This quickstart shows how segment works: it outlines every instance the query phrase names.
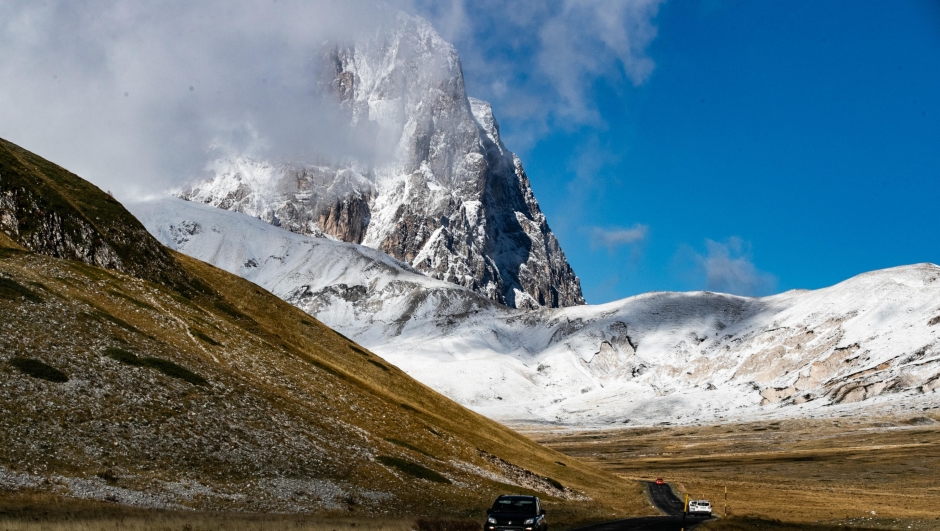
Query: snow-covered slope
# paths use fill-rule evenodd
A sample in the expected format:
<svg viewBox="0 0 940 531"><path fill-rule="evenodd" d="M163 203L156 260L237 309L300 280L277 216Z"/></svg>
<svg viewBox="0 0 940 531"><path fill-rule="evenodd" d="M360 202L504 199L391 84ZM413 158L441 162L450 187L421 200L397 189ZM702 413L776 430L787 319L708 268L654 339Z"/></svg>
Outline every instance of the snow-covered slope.
<svg viewBox="0 0 940 531"><path fill-rule="evenodd" d="M368 328L376 338L396 335L410 318L431 320L483 310L499 312L509 310L465 288L423 275L406 264L368 247L324 238L314 238L279 229L256 218L174 198L165 198L154 201L130 204L129 208L161 242L176 250L210 263L264 287L279 297L289 301L327 323L369 324Z"/></svg>
<svg viewBox="0 0 940 531"><path fill-rule="evenodd" d="M584 304L580 285L535 198L519 158L504 147L489 103L467 97L458 53L423 19L393 12L388 25L363 42L328 45L322 56L321 87L335 100L357 130L368 132L379 153L375 162L293 163L254 160L240 155L216 161L207 168L215 177L177 193L182 198L248 214L300 234L331 237L376 248L435 278L464 286L493 300L514 307L554 307Z"/></svg>
<svg viewBox="0 0 940 531"><path fill-rule="evenodd" d="M504 421L545 421L585 425L675 423L738 419L762 415L830 415L839 412L859 412L875 406L911 408L937 405L940 373L940 266L923 264L872 272L817 291L793 291L766 298L747 298L706 292L650 293L602 305L528 311L505 308L469 290L426 277L404 264L366 247L287 232L247 216L171 198L129 206L151 232L170 247L250 279L368 347L427 385L482 413Z"/></svg>

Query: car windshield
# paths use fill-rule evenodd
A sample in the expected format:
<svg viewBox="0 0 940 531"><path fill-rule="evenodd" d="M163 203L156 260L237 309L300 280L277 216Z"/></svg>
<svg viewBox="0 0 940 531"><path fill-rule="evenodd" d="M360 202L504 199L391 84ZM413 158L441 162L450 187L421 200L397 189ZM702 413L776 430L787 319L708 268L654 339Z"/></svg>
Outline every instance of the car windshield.
<svg viewBox="0 0 940 531"><path fill-rule="evenodd" d="M510 497L501 497L493 504L492 512L497 513L532 514L536 513L534 498Z"/></svg>

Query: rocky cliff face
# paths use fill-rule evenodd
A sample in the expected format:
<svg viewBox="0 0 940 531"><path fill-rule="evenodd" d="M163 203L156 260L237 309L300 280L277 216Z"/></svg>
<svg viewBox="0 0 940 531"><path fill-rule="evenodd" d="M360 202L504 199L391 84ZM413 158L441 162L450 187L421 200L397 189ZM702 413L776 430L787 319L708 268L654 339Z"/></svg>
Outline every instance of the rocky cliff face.
<svg viewBox="0 0 940 531"><path fill-rule="evenodd" d="M320 164L272 163L237 157L213 163L214 178L179 193L179 197L249 214L297 233L331 237L376 248L435 278L462 285L508 306L524 308L572 306L584 303L579 282L538 205L520 160L501 143L498 125L488 103L467 97L458 54L423 20L398 13L393 22L366 41L329 47L323 54L320 86L347 113L351 126L373 132L380 154L377 164L354 162Z"/></svg>
<svg viewBox="0 0 940 531"><path fill-rule="evenodd" d="M115 270L187 292L201 292L206 287L198 285L181 269L176 261L119 202L93 185L62 168L18 146L0 139L0 230L16 243L34 252L54 257L80 261L90 265Z"/></svg>

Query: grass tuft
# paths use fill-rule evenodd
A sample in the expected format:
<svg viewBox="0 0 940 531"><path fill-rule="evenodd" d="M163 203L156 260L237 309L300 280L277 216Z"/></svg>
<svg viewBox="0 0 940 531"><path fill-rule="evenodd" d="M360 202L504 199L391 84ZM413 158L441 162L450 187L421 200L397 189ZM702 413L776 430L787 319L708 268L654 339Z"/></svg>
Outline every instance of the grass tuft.
<svg viewBox="0 0 940 531"><path fill-rule="evenodd" d="M427 452L407 442L398 439L386 437L384 440L388 442L392 443L405 448L432 458L436 458Z"/></svg>
<svg viewBox="0 0 940 531"><path fill-rule="evenodd" d="M346 376L342 373L334 369L328 365L312 358L308 358L309 362L316 367L342 380L346 380Z"/></svg>
<svg viewBox="0 0 940 531"><path fill-rule="evenodd" d="M255 321L245 314L240 311L233 305L227 302L223 301L218 301L214 302L215 309L216 308L231 317L237 320L243 320L252 322Z"/></svg>
<svg viewBox="0 0 940 531"><path fill-rule="evenodd" d="M213 346L220 346L221 344L205 333L197 329L193 328L189 328L190 333L195 337Z"/></svg>
<svg viewBox="0 0 940 531"><path fill-rule="evenodd" d="M145 367L154 369L168 376L186 381L194 385L203 386L207 385L208 381L201 376L171 361L155 357L139 357L135 354L119 348L110 347L104 350L105 355L124 364L139 367Z"/></svg>
<svg viewBox="0 0 940 531"><path fill-rule="evenodd" d="M351 345L348 345L351 350L366 357L370 357L370 353L367 351L354 344L349 344Z"/></svg>
<svg viewBox="0 0 940 531"><path fill-rule="evenodd" d="M0 259L6 259L14 257L21 256L29 252L4 246L6 244L2 240L5 234L0 234Z"/></svg>
<svg viewBox="0 0 940 531"><path fill-rule="evenodd" d="M378 456L376 459L384 465L396 468L405 473L418 478L438 483L451 484L450 480L440 474L421 465L400 458L388 456Z"/></svg>
<svg viewBox="0 0 940 531"><path fill-rule="evenodd" d="M123 320L96 308L92 310L91 315L99 319L108 321L132 333L141 333L137 328ZM87 301L83 301L89 304Z"/></svg>
<svg viewBox="0 0 940 531"><path fill-rule="evenodd" d="M23 373L36 378L56 383L63 383L68 381L67 375L63 372L41 361L29 358L15 357L8 362Z"/></svg>
<svg viewBox="0 0 940 531"><path fill-rule="evenodd" d="M205 386L209 383L205 378L187 369L168 360L154 357L140 358L146 367L155 369L168 376L183 380L195 385L201 386Z"/></svg>
<svg viewBox="0 0 940 531"><path fill-rule="evenodd" d="M104 355L124 364L139 367L144 365L140 358L134 354L119 348L112 347L104 349Z"/></svg>
<svg viewBox="0 0 940 531"><path fill-rule="evenodd" d="M116 290L107 290L109 294L116 297L124 300L134 305L147 310L154 311L158 311L155 307L148 303L139 300L135 298L120 292Z"/></svg>
<svg viewBox="0 0 940 531"><path fill-rule="evenodd" d="M375 360L369 358L368 362L376 366L386 372L390 372L390 369L385 365Z"/></svg>
<svg viewBox="0 0 940 531"><path fill-rule="evenodd" d="M339 332L334 329L331 329L336 335L350 343L356 343L351 339Z"/></svg>
<svg viewBox="0 0 940 531"><path fill-rule="evenodd" d="M0 298L11 300L16 300L22 297L31 302L36 303L40 303L44 301L37 293L9 278L0 277Z"/></svg>

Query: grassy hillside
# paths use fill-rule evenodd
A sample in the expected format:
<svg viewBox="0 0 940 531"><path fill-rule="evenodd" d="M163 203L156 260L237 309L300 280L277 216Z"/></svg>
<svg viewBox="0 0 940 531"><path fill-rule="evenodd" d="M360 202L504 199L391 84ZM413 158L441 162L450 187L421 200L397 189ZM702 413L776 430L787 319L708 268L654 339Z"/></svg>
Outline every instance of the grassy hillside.
<svg viewBox="0 0 940 531"><path fill-rule="evenodd" d="M527 491L543 497L556 526L650 511L638 486L544 447L441 396L379 358L253 284L198 261L152 246L152 237L137 234L139 223L97 188L17 147L0 144L0 197L9 206L10 198L28 195L41 209L17 207L17 232L10 230L9 218L0 239L0 481L0 497L34 496L105 501L150 508L414 517L423 515L479 518L496 494ZM86 256L51 257L29 237L30 212L50 219L109 220L97 238L111 246L124 268L90 266ZM10 188L9 168L37 177L38 189L25 178Z"/></svg>
<svg viewBox="0 0 940 531"><path fill-rule="evenodd" d="M169 254L119 202L90 183L63 168L5 140L0 139L0 230L23 247L38 253L56 257L79 260L89 264L128 273L137 277L166 285L183 292L204 291L206 287L193 283Z"/></svg>

